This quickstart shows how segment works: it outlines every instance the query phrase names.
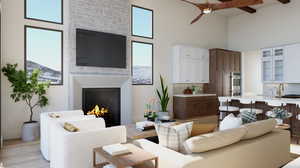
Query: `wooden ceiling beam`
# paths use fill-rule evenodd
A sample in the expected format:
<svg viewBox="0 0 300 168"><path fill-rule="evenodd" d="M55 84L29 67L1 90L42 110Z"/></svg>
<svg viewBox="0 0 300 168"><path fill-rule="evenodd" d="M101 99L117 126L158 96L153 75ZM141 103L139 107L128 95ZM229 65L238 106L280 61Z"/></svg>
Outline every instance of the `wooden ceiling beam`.
<svg viewBox="0 0 300 168"><path fill-rule="evenodd" d="M237 8L239 9L252 14L252 13L256 13L256 9L252 8L248 6L244 7ZM221 2L232 1L230 0L218 0ZM284 1L286 0L281 0Z"/></svg>
<svg viewBox="0 0 300 168"><path fill-rule="evenodd" d="M277 0L280 2L284 4L290 3L290 0Z"/></svg>

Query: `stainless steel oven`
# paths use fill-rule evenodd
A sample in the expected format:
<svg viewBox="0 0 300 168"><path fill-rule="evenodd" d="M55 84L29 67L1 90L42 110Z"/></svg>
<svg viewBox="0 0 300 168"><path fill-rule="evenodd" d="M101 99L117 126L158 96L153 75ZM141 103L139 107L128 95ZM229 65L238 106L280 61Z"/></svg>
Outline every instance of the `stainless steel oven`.
<svg viewBox="0 0 300 168"><path fill-rule="evenodd" d="M231 91L231 96L241 96L241 73L239 72L231 72L230 76L231 80L231 88L230 93Z"/></svg>

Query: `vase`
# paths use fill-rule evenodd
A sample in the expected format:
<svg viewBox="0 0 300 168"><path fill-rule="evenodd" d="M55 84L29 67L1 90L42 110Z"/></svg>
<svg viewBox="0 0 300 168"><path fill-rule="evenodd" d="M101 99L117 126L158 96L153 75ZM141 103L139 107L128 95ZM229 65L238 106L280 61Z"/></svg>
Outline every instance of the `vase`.
<svg viewBox="0 0 300 168"><path fill-rule="evenodd" d="M278 125L284 124L283 123L283 119L275 118L277 119L275 119Z"/></svg>
<svg viewBox="0 0 300 168"><path fill-rule="evenodd" d="M38 139L40 135L40 127L38 122L34 121L35 122L25 122L22 127L22 136L21 134L22 141L25 141L26 142L38 140Z"/></svg>
<svg viewBox="0 0 300 168"><path fill-rule="evenodd" d="M158 112L158 119L161 120L170 120L169 112Z"/></svg>

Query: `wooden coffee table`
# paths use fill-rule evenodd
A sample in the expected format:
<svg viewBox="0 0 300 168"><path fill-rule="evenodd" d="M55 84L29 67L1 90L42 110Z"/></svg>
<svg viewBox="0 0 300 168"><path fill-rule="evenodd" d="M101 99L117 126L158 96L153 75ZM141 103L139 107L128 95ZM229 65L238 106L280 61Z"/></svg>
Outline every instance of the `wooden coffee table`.
<svg viewBox="0 0 300 168"><path fill-rule="evenodd" d="M129 154L122 155L116 156L112 156L103 150L102 147L93 149L93 164L94 168L103 168L104 166L108 164L112 164L119 168L133 167L134 168L158 168L158 157L132 144L125 144L128 148L131 153ZM98 154L108 161L109 162L97 163L96 162L96 154ZM155 164L145 164L150 161L155 161Z"/></svg>

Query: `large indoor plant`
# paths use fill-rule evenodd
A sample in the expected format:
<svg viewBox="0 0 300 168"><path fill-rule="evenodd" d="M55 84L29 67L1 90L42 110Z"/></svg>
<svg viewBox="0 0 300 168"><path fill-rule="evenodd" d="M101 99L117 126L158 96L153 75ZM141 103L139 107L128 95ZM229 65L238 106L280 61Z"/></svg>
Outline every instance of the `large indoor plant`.
<svg viewBox="0 0 300 168"><path fill-rule="evenodd" d="M46 92L49 87L50 83L48 82L40 82L38 81L40 74L40 70L35 70L29 75L23 70L17 70L17 64L11 65L13 64L8 64L2 68L2 71L7 78L10 83L12 88L12 92L10 96L15 102L24 101L28 107L30 115L28 121L24 122L22 129L22 141L30 141L34 140L39 137L39 126L38 122L33 120L34 109L38 107L43 107L48 105L48 99L46 96Z"/></svg>
<svg viewBox="0 0 300 168"><path fill-rule="evenodd" d="M163 119L167 120L170 119L169 114L167 109L170 98L169 97L168 90L168 86L165 86L164 80L162 76L160 74L160 81L161 89L156 89L157 94L159 99L159 103L161 108L161 112L158 112L158 117L159 119Z"/></svg>

